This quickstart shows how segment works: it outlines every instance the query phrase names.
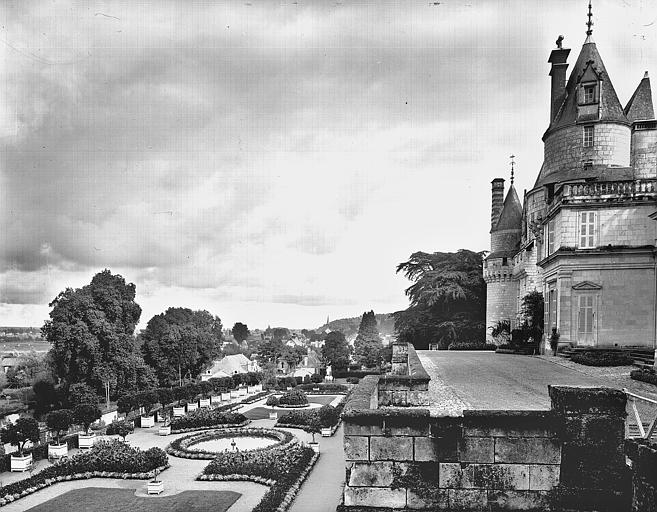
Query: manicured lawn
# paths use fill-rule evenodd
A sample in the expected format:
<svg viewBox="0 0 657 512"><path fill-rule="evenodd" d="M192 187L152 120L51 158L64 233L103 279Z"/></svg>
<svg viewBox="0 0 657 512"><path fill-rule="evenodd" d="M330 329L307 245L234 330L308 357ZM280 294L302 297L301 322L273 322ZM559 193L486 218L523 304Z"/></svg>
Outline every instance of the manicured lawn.
<svg viewBox="0 0 657 512"><path fill-rule="evenodd" d="M252 420L263 419L267 419L272 409L268 407L258 407L245 412L244 414L247 418ZM308 401L311 403L317 403L323 405L330 404L336 397L336 395L317 395L315 396L308 396ZM294 409L275 408L280 416ZM305 409L296 409L300 411Z"/></svg>
<svg viewBox="0 0 657 512"><path fill-rule="evenodd" d="M224 512L242 495L231 491L184 491L176 495L164 497L136 497L134 489L90 488L84 488L71 491L30 509L29 512L50 512L55 511L78 512L104 512L110 510L114 512L203 512L207 511Z"/></svg>

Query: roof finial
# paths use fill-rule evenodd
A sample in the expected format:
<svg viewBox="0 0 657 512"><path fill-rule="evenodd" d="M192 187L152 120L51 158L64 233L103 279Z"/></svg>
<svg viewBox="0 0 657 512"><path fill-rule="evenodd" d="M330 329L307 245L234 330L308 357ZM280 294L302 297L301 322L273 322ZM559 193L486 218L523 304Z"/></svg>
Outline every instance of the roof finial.
<svg viewBox="0 0 657 512"><path fill-rule="evenodd" d="M588 28L586 33L589 38L592 34L592 27L594 23L593 22L591 18L592 18L592 7L591 0L589 0L588 8L588 12L587 17L588 15L588 20L586 24Z"/></svg>
<svg viewBox="0 0 657 512"><path fill-rule="evenodd" d="M511 186L513 186L514 180L514 167L515 163L514 161L515 155L511 155L510 157L511 161L510 163L511 167L510 180Z"/></svg>

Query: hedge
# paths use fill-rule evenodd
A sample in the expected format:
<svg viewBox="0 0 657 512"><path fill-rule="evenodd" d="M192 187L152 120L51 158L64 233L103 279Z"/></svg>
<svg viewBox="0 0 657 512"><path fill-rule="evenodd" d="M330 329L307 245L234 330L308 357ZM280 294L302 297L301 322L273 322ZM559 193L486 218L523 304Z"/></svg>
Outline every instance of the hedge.
<svg viewBox="0 0 657 512"><path fill-rule="evenodd" d="M190 412L183 416L173 418L171 422L171 427L172 431L177 431L189 429L214 427L218 426L231 424L231 425L244 423L247 419L242 413L236 413L224 412L218 408L216 409L200 409Z"/></svg>
<svg viewBox="0 0 657 512"><path fill-rule="evenodd" d="M323 383L319 384L304 384L297 387L307 393L314 394L332 394L330 395L339 394L346 394L350 388L342 384L328 383ZM317 387L320 391L314 391Z"/></svg>
<svg viewBox="0 0 657 512"><path fill-rule="evenodd" d="M638 369L630 371L630 376L632 379L644 382L655 385L657 385L657 375L654 370L644 369Z"/></svg>
<svg viewBox="0 0 657 512"><path fill-rule="evenodd" d="M628 354L623 352L609 351L585 351L587 352L576 353L571 356L571 361L582 365L603 367L604 366L625 366L632 365L634 362L633 358Z"/></svg>
<svg viewBox="0 0 657 512"><path fill-rule="evenodd" d="M489 343L465 342L453 342L448 346L448 350L469 351L495 351L497 347L495 344Z"/></svg>
<svg viewBox="0 0 657 512"><path fill-rule="evenodd" d="M348 377L362 378L368 375L380 375L382 371L378 370L354 370L342 371L336 370L332 372L334 378L350 378Z"/></svg>

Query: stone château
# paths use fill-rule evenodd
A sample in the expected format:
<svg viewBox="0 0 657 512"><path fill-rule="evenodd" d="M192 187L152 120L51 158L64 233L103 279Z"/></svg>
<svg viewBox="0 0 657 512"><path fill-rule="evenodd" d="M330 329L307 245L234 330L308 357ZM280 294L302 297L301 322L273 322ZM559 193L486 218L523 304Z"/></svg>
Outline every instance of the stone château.
<svg viewBox="0 0 657 512"><path fill-rule="evenodd" d="M622 106L593 38L590 9L587 37L567 80L569 49L561 47L561 37L549 57L551 84L549 125L543 136L544 160L533 188L525 193L521 203L512 181L505 195L504 179L497 178L492 181L491 251L484 261L483 275L487 285L487 327L507 319L513 328L519 324L522 298L531 291L541 291L545 300L545 339L556 327L562 342L580 346L617 347L655 347L657 336L656 316L657 278L656 242L657 236L657 128L651 94L650 80L647 71L626 105Z"/></svg>

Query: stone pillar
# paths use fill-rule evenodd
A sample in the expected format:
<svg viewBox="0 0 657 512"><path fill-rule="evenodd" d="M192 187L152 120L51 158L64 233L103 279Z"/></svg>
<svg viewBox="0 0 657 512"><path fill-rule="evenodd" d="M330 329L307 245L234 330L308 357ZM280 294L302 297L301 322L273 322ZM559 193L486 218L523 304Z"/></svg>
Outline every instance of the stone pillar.
<svg viewBox="0 0 657 512"><path fill-rule="evenodd" d="M408 345L405 343L393 343L392 348L392 368L391 373L395 375L409 375L408 364Z"/></svg>
<svg viewBox="0 0 657 512"><path fill-rule="evenodd" d="M559 510L566 510L606 512L625 512L629 510L630 488L630 475L625 462L624 447L626 407L626 396L622 391L609 388L585 388L565 386L548 386L553 408L558 416L562 446L560 482L556 495Z"/></svg>

